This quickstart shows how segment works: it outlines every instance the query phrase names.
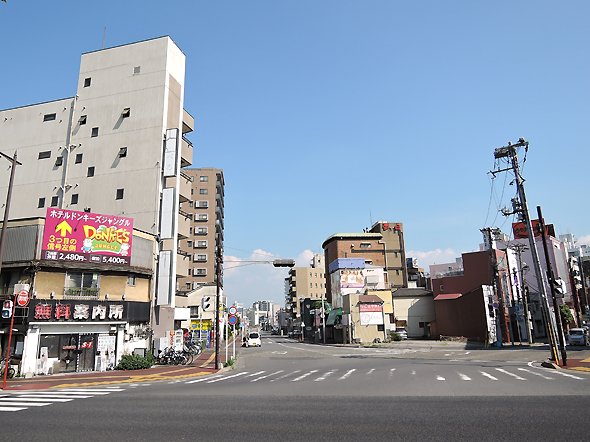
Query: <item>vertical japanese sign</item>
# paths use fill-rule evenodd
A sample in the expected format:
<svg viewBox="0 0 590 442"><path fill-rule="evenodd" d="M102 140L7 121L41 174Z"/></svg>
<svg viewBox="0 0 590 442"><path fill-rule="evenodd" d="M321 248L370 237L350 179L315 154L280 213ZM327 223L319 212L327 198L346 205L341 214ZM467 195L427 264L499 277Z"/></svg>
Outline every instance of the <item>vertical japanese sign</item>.
<svg viewBox="0 0 590 442"><path fill-rule="evenodd" d="M62 261L85 262L120 265L130 265L133 224L132 218L53 208L48 208L46 214L42 248L42 258L46 260Z"/></svg>

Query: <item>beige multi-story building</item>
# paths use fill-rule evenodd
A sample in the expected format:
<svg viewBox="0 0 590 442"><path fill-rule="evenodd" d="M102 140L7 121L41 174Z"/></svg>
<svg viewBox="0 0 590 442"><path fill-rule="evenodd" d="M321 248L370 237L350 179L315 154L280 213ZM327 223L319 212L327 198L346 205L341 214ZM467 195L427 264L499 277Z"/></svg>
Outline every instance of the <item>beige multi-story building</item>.
<svg viewBox="0 0 590 442"><path fill-rule="evenodd" d="M287 309L292 312L292 318L296 318L301 316L301 304L304 299L326 299L326 281L323 255L315 254L309 267L294 267L289 270L289 276L285 279L286 305Z"/></svg>
<svg viewBox="0 0 590 442"><path fill-rule="evenodd" d="M191 201L191 177L182 170L192 164L193 150L185 135L193 130L195 120L184 108L185 56L168 36L82 54L77 86L73 97L0 111L0 150L10 156L16 151L20 165L16 167L9 216L10 220L45 217L47 208L66 209L132 218L135 229L153 237L151 249L133 248L132 253L144 253L151 258L152 276L149 287L149 295L153 301L152 312L154 337L164 336L173 328L177 278L187 275L193 258L180 253L177 242L190 237L190 216L180 210L181 203ZM1 167L0 172L0 199L4 201L8 191L10 167ZM84 263L88 270L99 275L106 270L101 264ZM107 293L95 292L96 300L104 300ZM50 295L38 292L38 296Z"/></svg>
<svg viewBox="0 0 590 442"><path fill-rule="evenodd" d="M181 211L190 215L191 223L189 231L190 237L180 240L180 250L190 257L190 262L187 275L179 280L179 292L189 292L196 289L200 286L216 283L217 278L216 247L223 251L224 229L224 177L223 170L214 168L185 169L186 174L192 177L191 192L191 200L181 204Z"/></svg>

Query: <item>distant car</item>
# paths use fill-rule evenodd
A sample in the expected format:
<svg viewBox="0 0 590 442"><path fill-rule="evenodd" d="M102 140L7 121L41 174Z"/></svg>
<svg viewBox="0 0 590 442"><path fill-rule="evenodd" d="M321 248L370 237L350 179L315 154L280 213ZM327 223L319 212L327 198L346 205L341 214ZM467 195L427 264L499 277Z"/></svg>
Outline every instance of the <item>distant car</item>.
<svg viewBox="0 0 590 442"><path fill-rule="evenodd" d="M248 338L246 342L246 347L261 347L261 341L260 334L257 332L253 332L249 333Z"/></svg>
<svg viewBox="0 0 590 442"><path fill-rule="evenodd" d="M397 327L395 331L401 338L403 340L407 340L408 338L407 331L405 328L401 327Z"/></svg>
<svg viewBox="0 0 590 442"><path fill-rule="evenodd" d="M273 327L271 331L271 334L274 335L279 335L279 333L280 329L277 327Z"/></svg>
<svg viewBox="0 0 590 442"><path fill-rule="evenodd" d="M587 331L583 328L573 328L569 330L568 341L568 345L582 345L584 346L589 345L589 337Z"/></svg>

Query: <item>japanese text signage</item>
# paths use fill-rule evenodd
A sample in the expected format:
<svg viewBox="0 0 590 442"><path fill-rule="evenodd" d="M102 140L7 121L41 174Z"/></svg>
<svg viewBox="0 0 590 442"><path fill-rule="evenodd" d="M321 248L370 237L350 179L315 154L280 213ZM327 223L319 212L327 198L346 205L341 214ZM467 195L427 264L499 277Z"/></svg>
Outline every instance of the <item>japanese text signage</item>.
<svg viewBox="0 0 590 442"><path fill-rule="evenodd" d="M46 214L42 248L42 255L44 260L86 262L102 264L129 265L131 254L133 223L132 218L53 208L48 208Z"/></svg>
<svg viewBox="0 0 590 442"><path fill-rule="evenodd" d="M123 320L124 306L121 304L96 304L94 305L86 304L82 301L78 303L59 302L55 304L38 302L34 307L33 320L68 321L91 320L98 321L103 320L108 321L119 320Z"/></svg>

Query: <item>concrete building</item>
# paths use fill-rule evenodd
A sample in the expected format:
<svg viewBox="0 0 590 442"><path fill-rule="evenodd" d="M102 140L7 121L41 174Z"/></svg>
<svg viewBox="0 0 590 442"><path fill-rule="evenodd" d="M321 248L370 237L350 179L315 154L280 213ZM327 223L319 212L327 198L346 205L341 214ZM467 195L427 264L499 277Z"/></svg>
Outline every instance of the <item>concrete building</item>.
<svg viewBox="0 0 590 442"><path fill-rule="evenodd" d="M291 312L292 320L301 317L301 306L303 299L308 298L314 300L326 299L326 278L323 255L315 254L311 262L309 267L293 267L289 269L289 274L285 281L285 297L287 310Z"/></svg>
<svg viewBox="0 0 590 442"><path fill-rule="evenodd" d="M180 241L180 251L190 257L190 262L187 275L179 279L179 293L188 292L196 289L200 286L216 283L216 250L217 244L223 251L224 229L224 175L222 169L208 168L201 168L197 169L186 169L185 173L192 178L191 189L191 200L181 203L181 211L189 215L190 222L189 237Z"/></svg>
<svg viewBox="0 0 590 442"><path fill-rule="evenodd" d="M0 151L12 154L15 150L22 165L17 167L14 179L13 194L9 216L10 220L44 218L48 207L131 218L135 229L153 237L156 245L151 253L153 276L149 284L149 295L152 302L152 325L154 338L166 338L174 325L177 278L187 276L191 257L179 253L178 240L190 237L190 217L180 210L181 204L191 199L191 177L182 170L192 164L192 145L184 136L194 128L194 119L184 108L185 56L168 36L82 54L76 91L72 97L0 111ZM4 200L7 194L10 168L4 167L0 169L0 199ZM104 301L105 294L101 291L92 295L94 301ZM92 272L101 273L105 270L100 264L93 264ZM37 290L38 297L49 296L47 292Z"/></svg>

